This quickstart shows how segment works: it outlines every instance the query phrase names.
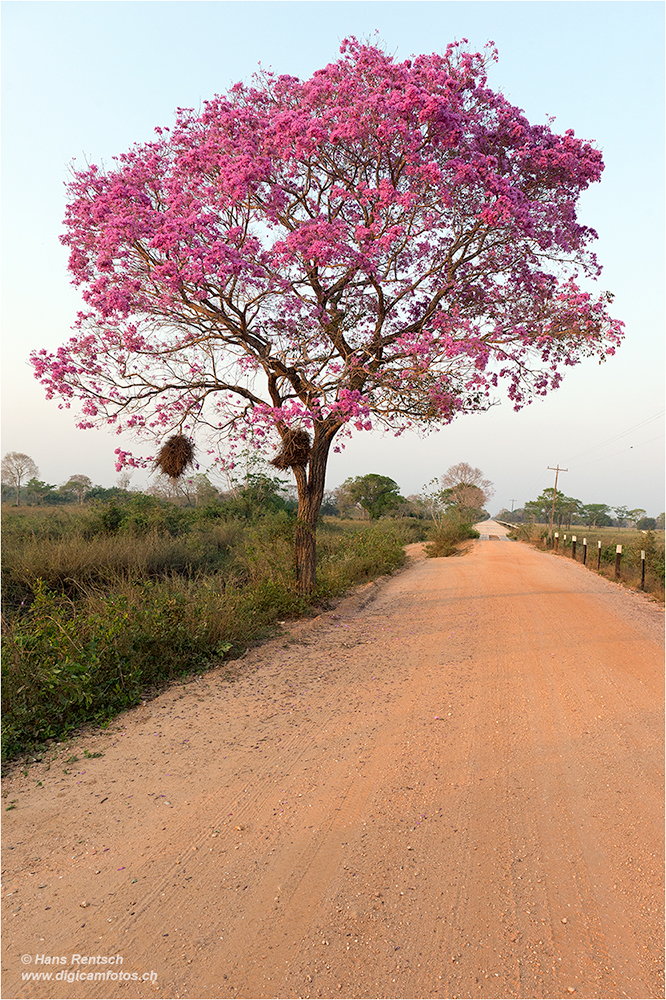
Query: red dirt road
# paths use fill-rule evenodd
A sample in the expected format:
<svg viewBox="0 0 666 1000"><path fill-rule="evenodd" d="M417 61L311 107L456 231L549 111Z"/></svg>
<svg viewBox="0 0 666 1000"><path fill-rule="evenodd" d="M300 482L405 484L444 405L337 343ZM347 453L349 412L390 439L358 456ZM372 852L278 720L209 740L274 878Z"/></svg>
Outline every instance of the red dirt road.
<svg viewBox="0 0 666 1000"><path fill-rule="evenodd" d="M417 560L395 577L363 589L320 618L288 625L283 636L248 653L237 665L241 676L232 684L221 668L119 718L118 727L59 746L59 756L8 776L4 812L4 997L451 998L663 997L663 633L661 608L565 560L505 540L476 541L462 558ZM154 980L81 980L81 974L151 974ZM122 956L122 963L83 964L74 957ZM52 972L52 981L24 981L25 972ZM37 962L35 956L66 959L64 964Z"/></svg>

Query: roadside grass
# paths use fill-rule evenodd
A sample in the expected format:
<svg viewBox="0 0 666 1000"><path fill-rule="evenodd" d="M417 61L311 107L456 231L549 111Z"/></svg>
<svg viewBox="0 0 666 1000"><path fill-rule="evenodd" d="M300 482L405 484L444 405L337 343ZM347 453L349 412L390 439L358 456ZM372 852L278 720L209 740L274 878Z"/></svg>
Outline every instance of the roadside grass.
<svg viewBox="0 0 666 1000"><path fill-rule="evenodd" d="M49 739L60 738L85 723L103 723L177 677L207 669L238 655L252 643L270 636L279 620L304 614L357 583L394 571L405 561L403 546L424 536L423 524L406 519L365 523L323 522L318 533L318 589L309 601L297 595L293 565L294 517L283 511L246 521L201 516L182 519L182 508L157 514L163 523L155 525L155 512L137 528L136 520L107 527L117 516L109 504L106 509L56 512L46 516L14 509L3 518L3 758L10 759Z"/></svg>
<svg viewBox="0 0 666 1000"><path fill-rule="evenodd" d="M660 602L664 603L665 587L664 531L643 531L627 528L573 526L566 529L558 529L559 536L557 550L554 546L554 537L549 533L546 525L518 525L511 533L511 537L524 541L564 558L572 558L572 537L576 536L576 562L583 562L583 539L587 541L586 568L608 579L616 581L632 589L641 590L641 550L646 552L646 569L644 590ZM619 578L615 573L617 544L622 545L622 549Z"/></svg>

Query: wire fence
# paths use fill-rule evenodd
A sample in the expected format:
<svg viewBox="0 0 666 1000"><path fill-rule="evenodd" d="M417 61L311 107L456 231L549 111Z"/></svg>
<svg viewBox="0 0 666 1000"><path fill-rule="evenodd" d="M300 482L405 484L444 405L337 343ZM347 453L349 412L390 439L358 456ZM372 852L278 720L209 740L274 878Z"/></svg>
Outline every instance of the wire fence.
<svg viewBox="0 0 666 1000"><path fill-rule="evenodd" d="M614 579L630 587L650 593L659 599L664 600L664 580L665 574L664 541L651 531L631 533L620 539L616 533L603 533L593 528L551 532L546 526L530 525L512 525L512 537L529 542L539 548L565 558L569 558L610 579Z"/></svg>

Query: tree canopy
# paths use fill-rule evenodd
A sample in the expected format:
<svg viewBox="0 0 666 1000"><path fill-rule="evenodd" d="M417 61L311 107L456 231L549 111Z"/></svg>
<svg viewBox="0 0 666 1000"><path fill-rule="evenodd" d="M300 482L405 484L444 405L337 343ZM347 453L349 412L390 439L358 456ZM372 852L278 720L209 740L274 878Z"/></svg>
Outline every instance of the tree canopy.
<svg viewBox="0 0 666 1000"><path fill-rule="evenodd" d="M454 43L444 52L396 62L381 49L349 39L342 43L341 57L306 80L266 73L205 103L201 111L179 110L173 128L158 128L152 141L131 148L106 169L93 165L73 173L62 242L70 249L69 268L87 303L70 340L53 355L43 349L32 356L35 373L50 395L80 407L79 427L105 424L153 438L173 432L222 436L270 446L302 430L311 438L292 466L299 492L298 567L306 589L314 584L314 525L323 498L327 457L336 435L379 427L442 426L461 414L486 408L503 389L516 409L560 384L563 369L587 357L612 355L622 336L622 324L608 316L609 293L594 296L579 286L577 275L596 277L600 270L590 247L596 232L576 220L577 198L603 171L601 152L569 131L557 136L548 125L534 125L486 82L486 63L495 53L473 54ZM150 462L117 448L118 468Z"/></svg>
<svg viewBox="0 0 666 1000"><path fill-rule="evenodd" d="M338 505L342 510L351 506L358 506L367 513L370 518L375 520L397 508L403 500L398 484L389 477L371 473L363 476L349 478L336 490L336 497Z"/></svg>
<svg viewBox="0 0 666 1000"><path fill-rule="evenodd" d="M82 504L87 493L93 488L93 484L90 478L83 474L73 474L61 488L62 492L72 492L76 495L78 503Z"/></svg>
<svg viewBox="0 0 666 1000"><path fill-rule="evenodd" d="M471 524L487 515L484 509L488 501L493 495L495 491L493 486L480 469L471 466L464 461L450 467L438 479L434 479L424 487L422 499L432 518L440 525L445 517L455 516L459 521Z"/></svg>

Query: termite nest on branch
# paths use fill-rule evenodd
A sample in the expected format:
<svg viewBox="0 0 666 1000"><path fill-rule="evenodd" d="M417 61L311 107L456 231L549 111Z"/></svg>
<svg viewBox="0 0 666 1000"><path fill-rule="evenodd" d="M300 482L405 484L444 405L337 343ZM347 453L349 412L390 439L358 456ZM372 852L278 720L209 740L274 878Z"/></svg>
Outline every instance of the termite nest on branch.
<svg viewBox="0 0 666 1000"><path fill-rule="evenodd" d="M296 466L305 466L308 462L311 450L311 443L309 434L300 428L295 430L290 429L285 434L282 440L282 447L278 454L271 460L271 464L278 469L282 470Z"/></svg>
<svg viewBox="0 0 666 1000"><path fill-rule="evenodd" d="M191 441L181 434L170 436L162 446L155 460L154 467L174 480L180 477L188 466L194 465L194 448Z"/></svg>

